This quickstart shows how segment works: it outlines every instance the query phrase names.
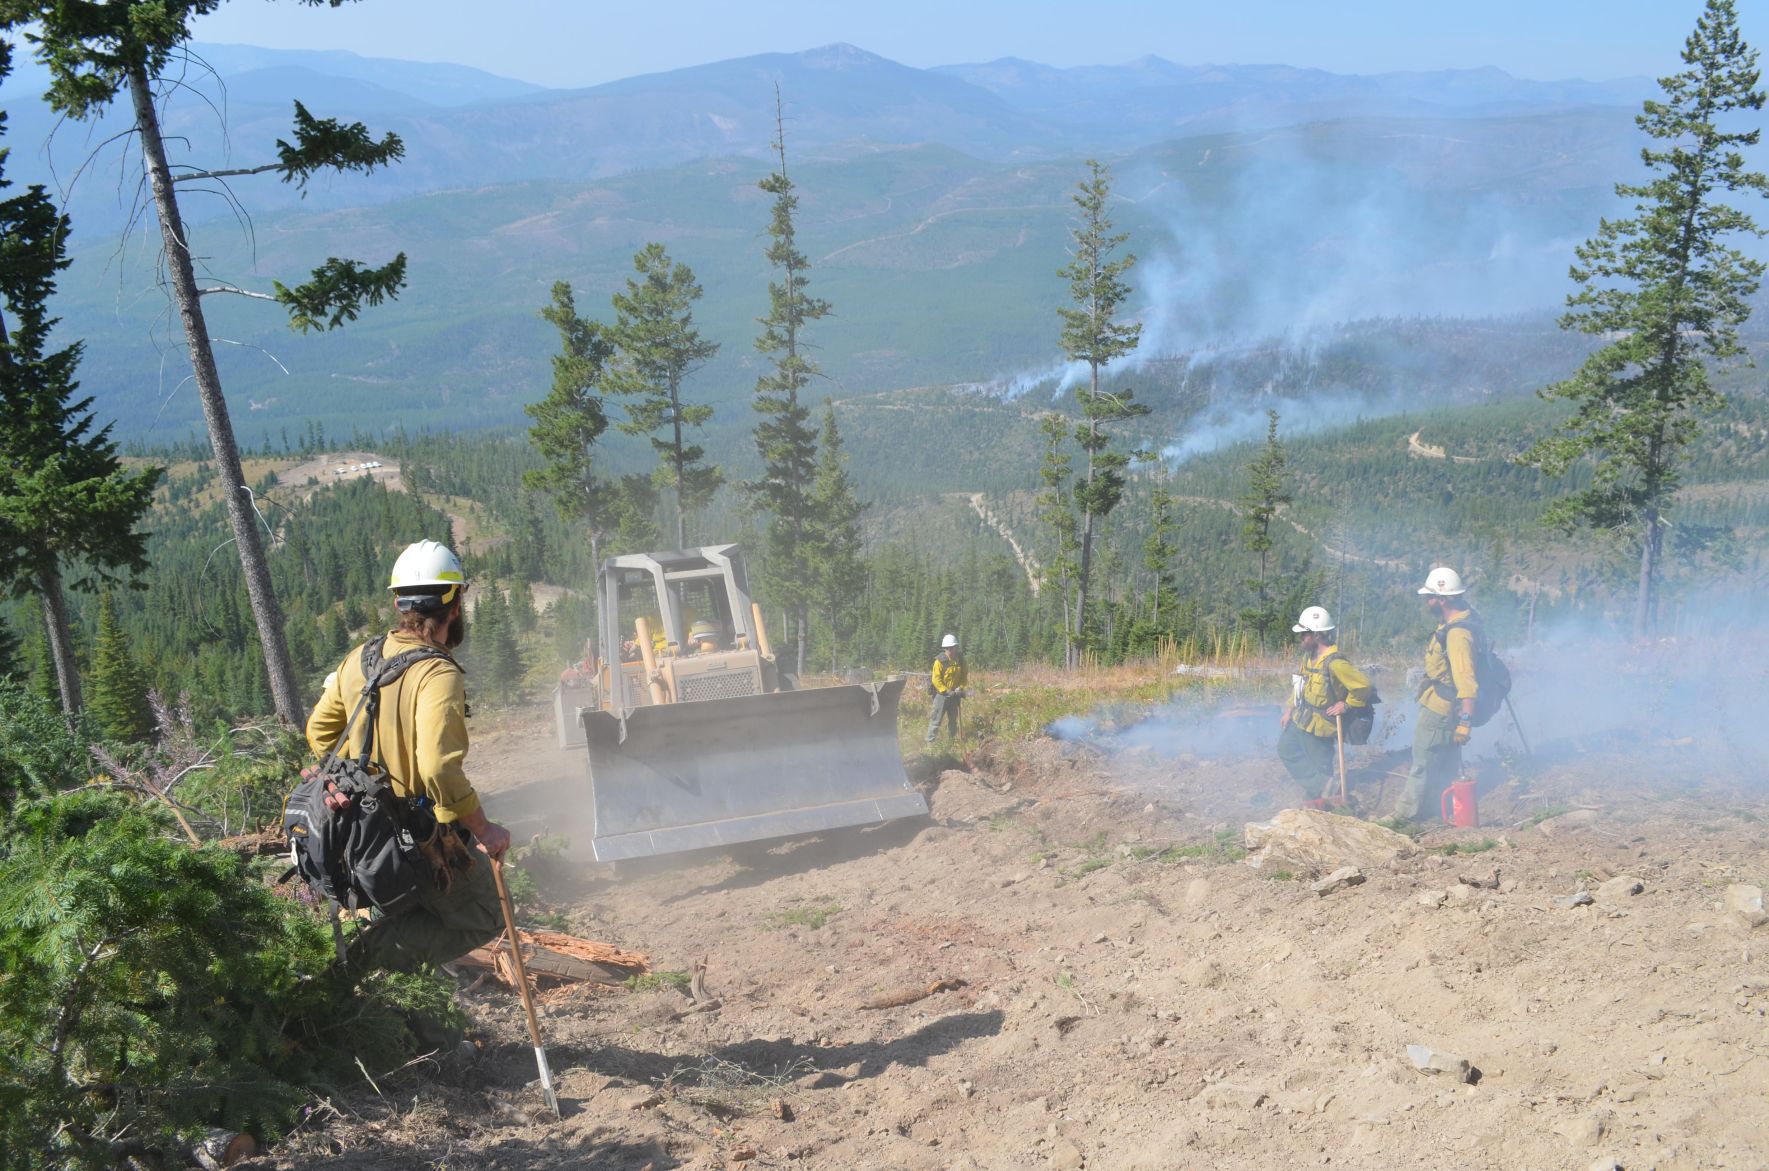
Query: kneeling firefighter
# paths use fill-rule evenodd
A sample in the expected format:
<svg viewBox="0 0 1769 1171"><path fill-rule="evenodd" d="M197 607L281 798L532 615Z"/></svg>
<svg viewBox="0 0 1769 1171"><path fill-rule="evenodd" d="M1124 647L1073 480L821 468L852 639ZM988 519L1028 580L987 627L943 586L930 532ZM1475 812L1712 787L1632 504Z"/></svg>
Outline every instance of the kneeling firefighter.
<svg viewBox="0 0 1769 1171"><path fill-rule="evenodd" d="M1300 636L1302 655L1300 683L1292 704L1281 713L1277 753L1293 779L1303 787L1311 800L1321 798L1327 783L1334 775L1336 743L1348 723L1352 729L1347 742L1362 743L1368 739L1367 723L1373 722L1373 705L1379 699L1366 674L1350 662L1337 647L1335 626L1329 612L1319 605L1303 609L1292 631Z"/></svg>
<svg viewBox="0 0 1769 1171"><path fill-rule="evenodd" d="M490 862L501 858L510 845L510 834L486 815L463 767L469 744L463 670L449 653L465 638L464 577L458 558L446 546L427 540L408 546L394 563L389 585L398 613L398 628L349 654L329 678L305 729L309 745L321 758L367 755L367 772L386 783L401 806L396 818L416 841L415 888L396 910L377 919L351 942L347 957L348 969L358 974L371 968L410 971L425 963L444 964L495 938L504 924ZM385 682L371 695L365 685L370 671ZM372 718L356 719L366 705Z"/></svg>

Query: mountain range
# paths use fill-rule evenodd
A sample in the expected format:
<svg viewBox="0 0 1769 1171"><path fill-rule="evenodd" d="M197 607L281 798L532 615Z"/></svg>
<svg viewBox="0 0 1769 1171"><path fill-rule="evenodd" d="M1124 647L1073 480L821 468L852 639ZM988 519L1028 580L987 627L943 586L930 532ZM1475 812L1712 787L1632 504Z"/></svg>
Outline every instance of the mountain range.
<svg viewBox="0 0 1769 1171"><path fill-rule="evenodd" d="M411 257L410 289L338 334L296 338L263 305L209 302L242 434L323 418L340 425L491 425L520 421L520 405L543 394L554 337L536 315L554 280L571 280L586 311L601 313L645 241L663 240L707 287L696 316L724 350L698 377L698 393L722 406L741 406L755 377L754 322L766 299L765 198L754 185L768 168L780 101L814 286L837 310L814 331L830 394L843 398L929 383L1034 384L1056 364L1055 317L1073 189L1085 157L1102 156L1116 171L1114 215L1142 260L1132 276L1150 358L1383 316L1484 317L1552 307L1563 295L1572 246L1616 207L1611 185L1638 172L1637 102L1651 90L1646 80L1528 82L1491 69L1356 77L1276 65L1184 66L1150 57L1119 66L1061 69L1015 60L917 70L847 45L724 61L573 90L543 89L460 66L199 44L165 115L180 162L244 166L266 158L297 97L313 111L401 134L406 160L373 176L324 179L302 192L265 177L236 181L227 200L192 191L186 207L209 273L261 288L339 254L376 262L404 249ZM117 237L138 192L138 171L115 145L88 155L121 125L59 126L34 97L43 80L28 61L0 91L8 116L9 178L77 183L70 203L77 260L62 284L63 329L88 341L84 381L126 435L180 435L197 419L146 236Z"/></svg>

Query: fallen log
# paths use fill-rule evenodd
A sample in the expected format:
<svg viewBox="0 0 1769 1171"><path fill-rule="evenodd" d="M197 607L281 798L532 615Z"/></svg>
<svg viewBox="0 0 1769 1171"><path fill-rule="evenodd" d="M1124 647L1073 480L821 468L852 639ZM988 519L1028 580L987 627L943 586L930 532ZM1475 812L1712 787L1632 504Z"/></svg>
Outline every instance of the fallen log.
<svg viewBox="0 0 1769 1171"><path fill-rule="evenodd" d="M559 932L543 930L519 930L524 965L531 983L538 989L588 985L617 986L648 970L648 958L642 954ZM488 945L476 949L456 961L457 965L480 969L510 988L517 988L517 979L507 931Z"/></svg>
<svg viewBox="0 0 1769 1171"><path fill-rule="evenodd" d="M967 981L960 978L936 980L925 987L906 989L886 994L861 1002L860 1009L876 1010L899 1007L914 1003L939 993L961 989L967 986Z"/></svg>

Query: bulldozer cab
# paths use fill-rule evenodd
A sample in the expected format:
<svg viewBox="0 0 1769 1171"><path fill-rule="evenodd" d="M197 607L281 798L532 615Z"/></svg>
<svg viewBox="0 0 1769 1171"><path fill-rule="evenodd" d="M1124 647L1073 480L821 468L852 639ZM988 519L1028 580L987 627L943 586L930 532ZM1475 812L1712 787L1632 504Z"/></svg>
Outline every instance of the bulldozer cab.
<svg viewBox="0 0 1769 1171"><path fill-rule="evenodd" d="M737 545L609 557L599 571L597 589L602 664L593 702L571 706L560 699L561 743L567 744L565 718L588 753L594 855L611 861L795 835L927 814L927 804L907 779L897 743L897 714L903 681L787 690L748 585Z"/></svg>
<svg viewBox="0 0 1769 1171"><path fill-rule="evenodd" d="M609 685L602 689L601 708L618 717L650 704L686 702L760 694L774 690L779 672L761 644L739 549L735 546L713 546L670 553L628 555L607 559L598 577L602 646L617 652L606 656ZM691 633L710 626L715 633L707 650ZM641 645L641 623L649 638L649 646ZM618 668L621 684L614 687L611 675Z"/></svg>

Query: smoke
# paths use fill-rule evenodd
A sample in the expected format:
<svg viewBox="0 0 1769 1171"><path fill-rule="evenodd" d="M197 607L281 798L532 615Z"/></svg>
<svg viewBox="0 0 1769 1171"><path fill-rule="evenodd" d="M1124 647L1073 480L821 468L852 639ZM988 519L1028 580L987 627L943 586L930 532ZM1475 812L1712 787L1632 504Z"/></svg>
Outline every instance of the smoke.
<svg viewBox="0 0 1769 1171"><path fill-rule="evenodd" d="M1769 778L1769 723L1761 710L1769 689L1769 626L1716 592L1685 600L1679 636L1632 644L1601 613L1560 621L1539 630L1527 645L1499 648L1514 678L1509 705L1476 731L1464 755L1464 770L1488 783L1512 775L1536 775L1546 787L1544 801L1598 800L1607 786L1671 795L1730 788L1762 796ZM1287 784L1275 751L1278 712L1289 695L1287 671L1248 672L1230 687L1192 690L1131 719L1115 708L1057 721L1047 730L1052 737L1098 749L1128 784L1148 784L1148 763L1265 763L1275 784ZM1421 677L1419 653L1402 648L1365 660L1383 697L1370 746L1350 751L1352 786L1367 793L1387 775L1390 800L1397 793L1395 775L1406 769Z"/></svg>
<svg viewBox="0 0 1769 1171"><path fill-rule="evenodd" d="M1368 418L1404 411L1406 404L1395 396L1362 394L1339 388L1308 398L1278 397L1249 405L1226 402L1215 402L1187 424L1183 437L1161 449L1161 457L1172 467L1224 447L1258 439L1266 433L1268 409L1279 412L1286 433L1307 433L1350 424Z"/></svg>
<svg viewBox="0 0 1769 1171"><path fill-rule="evenodd" d="M1142 259L1130 272L1142 334L1137 351L1107 366L1108 379L1145 374L1154 363L1180 361L1202 369L1239 350L1282 348L1296 365L1309 366L1349 323L1392 318L1484 319L1553 309L1567 292L1566 269L1577 241L1615 204L1608 189L1550 167L1554 144L1531 145L1423 124L1303 127L1209 145L1189 144L1122 172L1115 187L1124 203L1114 214ZM1262 433L1266 408L1278 408L1290 433L1312 431L1444 400L1443 385L1458 376L1447 364L1437 371L1414 371L1402 389L1312 381L1276 398L1256 379L1214 385L1200 411L1165 451L1176 462ZM1057 401L1087 375L1086 365L1059 361L971 386L1007 399L1046 394ZM1592 150L1630 166L1626 127L1593 129ZM1542 173L1531 172L1530 151L1542 152Z"/></svg>

